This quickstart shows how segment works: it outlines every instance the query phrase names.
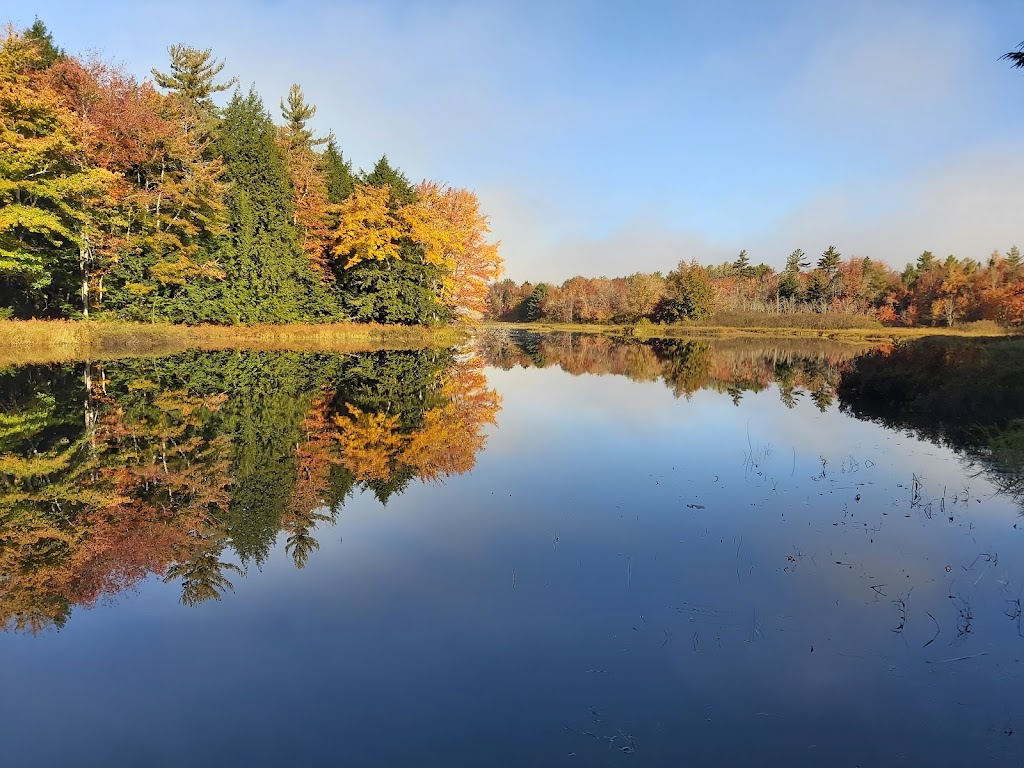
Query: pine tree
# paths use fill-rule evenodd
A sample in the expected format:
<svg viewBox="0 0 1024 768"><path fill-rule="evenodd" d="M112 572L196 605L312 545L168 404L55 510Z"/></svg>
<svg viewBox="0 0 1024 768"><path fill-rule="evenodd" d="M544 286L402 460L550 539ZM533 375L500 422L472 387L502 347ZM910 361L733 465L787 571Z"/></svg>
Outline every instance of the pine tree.
<svg viewBox="0 0 1024 768"><path fill-rule="evenodd" d="M53 37L44 23L37 16L32 26L27 29L24 34L25 39L35 44L38 57L37 61L32 65L32 69L47 69L56 63L66 59L66 52L54 44Z"/></svg>
<svg viewBox="0 0 1024 768"><path fill-rule="evenodd" d="M749 259L746 250L741 250L736 261L732 265L735 272L741 276L749 276L752 272Z"/></svg>
<svg viewBox="0 0 1024 768"><path fill-rule="evenodd" d="M212 49L201 50L178 44L170 46L168 50L171 60L170 72L164 73L154 68L151 71L157 85L211 114L217 109L211 99L214 94L226 91L236 83L236 77L224 83L215 83L216 79L224 69L225 63L212 58Z"/></svg>
<svg viewBox="0 0 1024 768"><path fill-rule="evenodd" d="M785 272L798 274L803 270L810 266L810 262L806 261L804 252L798 248L793 251L787 258Z"/></svg>
<svg viewBox="0 0 1024 768"><path fill-rule="evenodd" d="M543 306L543 302L547 297L549 290L548 284L543 283L539 283L526 300L524 304L524 318L528 321L535 321L541 319Z"/></svg>
<svg viewBox="0 0 1024 768"><path fill-rule="evenodd" d="M377 187L390 187L392 196L393 206L398 207L412 203L416 200L415 190L407 177L399 170L391 167L385 154L380 159L370 173L363 175L362 182L368 186Z"/></svg>
<svg viewBox="0 0 1024 768"><path fill-rule="evenodd" d="M818 268L822 270L827 276L832 277L837 271L841 256L835 247L830 245L823 253L818 262Z"/></svg>
<svg viewBox="0 0 1024 768"><path fill-rule="evenodd" d="M329 140L325 138L317 138L306 122L316 114L316 107L306 103L302 90L298 84L292 84L286 103L283 99L280 105L285 123L278 138L285 153L293 195L293 225L296 229L301 248L315 269L326 282L326 267L327 251L331 233L327 181L322 157L315 148Z"/></svg>
<svg viewBox="0 0 1024 768"><path fill-rule="evenodd" d="M237 322L286 322L309 318L309 296L318 281L301 253L293 223L293 202L284 153L276 141L274 125L255 89L245 95L237 90L225 111L217 146L225 165L225 175L231 186L228 196L229 236L221 258L227 275L221 304L227 319Z"/></svg>
<svg viewBox="0 0 1024 768"><path fill-rule="evenodd" d="M330 138L317 138L312 130L307 127L307 123L316 113L316 107L306 103L304 93L297 82L290 87L287 102L282 98L280 106L285 123L283 131L288 143L289 149L303 148L310 149L327 143Z"/></svg>
<svg viewBox="0 0 1024 768"><path fill-rule="evenodd" d="M359 188L343 202L338 241L334 249L342 269L337 278L345 309L355 318L402 324L433 324L447 322L452 318L452 309L444 304L440 295L445 275L443 267L429 261L423 247L410 237L407 224L402 220L401 211L417 201L416 191L401 171L392 167L384 155L369 174L362 174L363 187ZM387 190L382 203L378 190ZM358 246L356 251L350 250L349 245Z"/></svg>
<svg viewBox="0 0 1024 768"><path fill-rule="evenodd" d="M327 182L328 200L331 204L339 204L353 192L356 182L356 178L352 171L351 162L345 160L342 153L337 147L334 137L330 134L323 156L323 164Z"/></svg>
<svg viewBox="0 0 1024 768"><path fill-rule="evenodd" d="M1016 245L1012 245L1007 253L1006 260L1007 267L1014 276L1020 271L1022 260L1021 252Z"/></svg>

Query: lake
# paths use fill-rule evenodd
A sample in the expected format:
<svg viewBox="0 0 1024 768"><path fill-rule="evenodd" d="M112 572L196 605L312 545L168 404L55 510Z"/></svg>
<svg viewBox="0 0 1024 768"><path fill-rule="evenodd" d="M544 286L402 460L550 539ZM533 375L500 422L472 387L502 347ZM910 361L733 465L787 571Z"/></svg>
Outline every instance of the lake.
<svg viewBox="0 0 1024 768"><path fill-rule="evenodd" d="M1020 765L1024 751L1022 595L1024 591L1024 404L1014 342L938 340L877 349L821 340L613 340L599 336L489 332L464 348L341 355L247 352L190 353L0 370L0 711L5 766L261 766L335 764L361 766Z"/></svg>

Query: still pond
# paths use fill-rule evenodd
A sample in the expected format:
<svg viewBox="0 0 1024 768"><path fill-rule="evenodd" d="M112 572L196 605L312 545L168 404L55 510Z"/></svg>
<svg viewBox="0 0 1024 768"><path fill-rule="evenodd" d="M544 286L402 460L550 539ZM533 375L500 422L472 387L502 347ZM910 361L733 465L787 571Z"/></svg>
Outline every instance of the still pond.
<svg viewBox="0 0 1024 768"><path fill-rule="evenodd" d="M461 349L336 355L248 352L201 353L0 369L0 725L4 766L683 766L1021 765L1024 760L1024 518L1024 385L1017 342L935 340L879 349L824 341L650 340L492 332Z"/></svg>

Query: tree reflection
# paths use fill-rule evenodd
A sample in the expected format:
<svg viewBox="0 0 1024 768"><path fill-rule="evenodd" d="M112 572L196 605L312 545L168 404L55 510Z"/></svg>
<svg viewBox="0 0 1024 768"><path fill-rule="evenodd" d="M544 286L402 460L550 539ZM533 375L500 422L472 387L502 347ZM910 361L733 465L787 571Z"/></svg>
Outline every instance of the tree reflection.
<svg viewBox="0 0 1024 768"><path fill-rule="evenodd" d="M924 339L866 353L855 359L838 387L841 409L859 418L872 420L894 429L909 429L924 438L955 449L977 464L995 486L1024 504L1024 340L1017 338L978 339L942 337Z"/></svg>
<svg viewBox="0 0 1024 768"><path fill-rule="evenodd" d="M104 364L30 367L0 371L0 624L9 629L34 632L64 625L75 606L92 606L154 575L181 586L181 601L188 606L222 598L251 563L262 564L279 537L296 567L303 568L318 549L316 527L335 521L346 500L357 490L369 491L384 503L413 480L436 481L470 470L501 404L495 391L488 389L479 358L432 350L341 356L262 352L185 353L168 358L127 360Z"/></svg>
<svg viewBox="0 0 1024 768"><path fill-rule="evenodd" d="M542 334L525 331L485 333L479 341L482 352L490 364L503 368L558 366L570 374L622 375L636 381L662 381L676 397L688 398L700 390L709 389L728 395L737 406L747 392L762 392L775 384L785 407L793 408L806 391L816 406L824 412L832 403L842 370L853 357L868 347L825 340L808 341L776 339L651 339L613 338L597 334L554 333Z"/></svg>

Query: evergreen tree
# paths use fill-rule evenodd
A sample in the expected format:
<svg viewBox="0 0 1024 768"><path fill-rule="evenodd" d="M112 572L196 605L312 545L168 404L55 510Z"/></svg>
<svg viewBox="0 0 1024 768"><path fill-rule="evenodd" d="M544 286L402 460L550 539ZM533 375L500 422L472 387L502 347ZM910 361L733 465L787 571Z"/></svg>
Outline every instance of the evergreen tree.
<svg viewBox="0 0 1024 768"><path fill-rule="evenodd" d="M830 278L825 274L823 270L818 269L813 272L807 290L806 295L807 301L817 304L821 304L827 302L830 297Z"/></svg>
<svg viewBox="0 0 1024 768"><path fill-rule="evenodd" d="M246 95L237 90L225 111L217 147L224 160L226 179L231 183L228 198L229 234L221 255L221 261L227 274L221 297L222 319L238 322L284 322L308 319L318 281L300 250L292 221L293 203L286 161L282 150L275 140L275 126L254 89Z"/></svg>
<svg viewBox="0 0 1024 768"><path fill-rule="evenodd" d="M338 204L347 198L355 188L356 178L352 171L351 162L345 160L342 153L338 148L332 134L328 139L327 145L323 154L323 164L327 182L328 200L331 204Z"/></svg>
<svg viewBox="0 0 1024 768"><path fill-rule="evenodd" d="M440 291L445 274L439 266L427 260L422 247L409 237L399 227L387 241L386 253L397 253L397 257L369 258L348 265L336 275L344 308L355 319L397 324L436 324L449 321L453 316L452 310L441 301ZM370 187L388 190L386 215L398 226L399 210L416 202L416 191L402 172L392 167L384 155L369 174L363 174L362 183Z"/></svg>
<svg viewBox="0 0 1024 768"><path fill-rule="evenodd" d="M64 50L55 46L52 35L42 21L37 16L32 26L27 29L24 34L25 39L35 44L38 59L31 65L33 69L47 69L57 62L62 61L67 57Z"/></svg>
<svg viewBox="0 0 1024 768"><path fill-rule="evenodd" d="M1022 258L1020 250L1016 245L1012 245L1007 253L1006 260L1006 265L1011 276L1015 277L1020 273L1021 269Z"/></svg>
<svg viewBox="0 0 1024 768"><path fill-rule="evenodd" d="M1006 59L1012 62L1011 66L1015 68L1024 68L1024 41L1018 46L1018 50L1009 52L1000 57L1000 59Z"/></svg>
<svg viewBox="0 0 1024 768"><path fill-rule="evenodd" d="M778 289L778 294L780 299L790 301L798 301L802 299L802 284L798 273L787 270L780 275Z"/></svg>
<svg viewBox="0 0 1024 768"><path fill-rule="evenodd" d="M316 151L316 147L326 142L328 138L317 138L306 122L316 114L316 107L306 103L301 87L297 84L292 84L286 103L283 99L280 104L285 124L280 131L280 141L285 154L293 196L293 225L296 229L301 249L318 275L325 281L327 277L326 263L331 236L329 197L323 157Z"/></svg>
<svg viewBox="0 0 1024 768"><path fill-rule="evenodd" d="M837 271L841 256L835 247L830 245L823 253L818 262L818 268L822 270L825 274L831 278Z"/></svg>
<svg viewBox="0 0 1024 768"><path fill-rule="evenodd" d="M215 83L226 64L213 58L211 49L202 50L179 44L168 47L168 52L171 58L170 72L164 73L154 68L151 72L157 85L208 113L214 113L216 108L212 100L214 94L228 90L237 82L235 77L224 83Z"/></svg>
<svg viewBox="0 0 1024 768"><path fill-rule="evenodd" d="M804 251L798 248L793 251L787 258L785 272L798 274L803 270L810 266L810 262L806 260Z"/></svg>
<svg viewBox="0 0 1024 768"><path fill-rule="evenodd" d="M291 85L287 100L282 99L280 103L282 115L285 120L284 132L290 149L301 148L307 149L322 145L328 142L330 138L317 138L312 130L307 127L307 123L316 113L316 107L307 103L300 85L296 83Z"/></svg>
<svg viewBox="0 0 1024 768"><path fill-rule="evenodd" d="M748 256L746 250L741 250L736 261L732 265L733 270L741 276L749 276L752 272Z"/></svg>
<svg viewBox="0 0 1024 768"><path fill-rule="evenodd" d="M529 297L525 300L523 313L525 321L535 321L541 319L543 302L547 297L549 289L546 283L539 283L533 290Z"/></svg>
<svg viewBox="0 0 1024 768"><path fill-rule="evenodd" d="M413 203L416 198L415 190L407 177L399 170L391 167L385 154L376 164L371 172L363 175L362 182L373 187L387 187L391 189L393 205L397 207Z"/></svg>

